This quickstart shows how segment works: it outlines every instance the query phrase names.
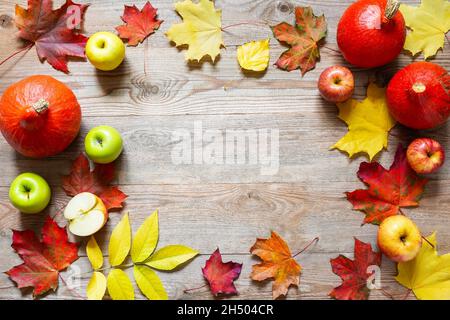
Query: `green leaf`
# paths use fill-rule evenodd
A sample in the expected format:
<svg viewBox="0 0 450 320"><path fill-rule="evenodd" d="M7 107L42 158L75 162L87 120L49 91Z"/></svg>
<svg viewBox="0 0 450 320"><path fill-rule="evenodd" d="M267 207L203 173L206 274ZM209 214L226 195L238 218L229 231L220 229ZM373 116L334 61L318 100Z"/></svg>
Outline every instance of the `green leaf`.
<svg viewBox="0 0 450 320"><path fill-rule="evenodd" d="M145 261L153 252L157 245L159 236L158 225L158 211L156 210L149 216L139 228L134 237L131 251L131 255L133 262L137 263Z"/></svg>
<svg viewBox="0 0 450 320"><path fill-rule="evenodd" d="M152 255L149 260L145 262L146 265L154 268L160 270L169 271L174 269L180 265L184 263L198 255L198 251L182 245L169 245L159 250Z"/></svg>
<svg viewBox="0 0 450 320"><path fill-rule="evenodd" d="M134 300L135 296L134 295L134 289L130 279L127 274L123 271L119 269L113 269L109 274L107 280L107 286L110 297L114 300Z"/></svg>
<svg viewBox="0 0 450 320"><path fill-rule="evenodd" d="M129 253L131 246L131 229L129 220L128 213L123 216L123 217L114 229L111 235L109 246L109 259L111 266L117 266L123 263L123 262Z"/></svg>
<svg viewBox="0 0 450 320"><path fill-rule="evenodd" d="M94 236L91 236L86 246L86 252L89 260L94 270L98 270L99 269L103 266L103 255L101 249L100 249L96 240Z"/></svg>
<svg viewBox="0 0 450 320"><path fill-rule="evenodd" d="M94 272L87 286L86 291L87 296L88 300L102 300L105 294L107 286L107 281L105 277L102 273L98 272Z"/></svg>
<svg viewBox="0 0 450 320"><path fill-rule="evenodd" d="M137 284L142 293L150 300L167 300L168 296L160 279L156 273L151 269L146 266L142 265L134 265L134 276Z"/></svg>

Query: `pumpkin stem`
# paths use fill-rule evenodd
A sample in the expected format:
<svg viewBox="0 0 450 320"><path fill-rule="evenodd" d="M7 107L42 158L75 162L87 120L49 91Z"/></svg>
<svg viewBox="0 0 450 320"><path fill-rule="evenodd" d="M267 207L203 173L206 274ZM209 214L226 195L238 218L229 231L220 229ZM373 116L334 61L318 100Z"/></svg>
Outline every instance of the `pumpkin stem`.
<svg viewBox="0 0 450 320"><path fill-rule="evenodd" d="M384 23L388 23L396 14L398 11L400 7L400 2L396 0L388 0L386 6L384 15L383 20Z"/></svg>
<svg viewBox="0 0 450 320"><path fill-rule="evenodd" d="M36 113L40 114L44 112L48 109L49 105L49 102L44 99L40 98L42 99L40 99L32 105L32 107L36 112Z"/></svg>

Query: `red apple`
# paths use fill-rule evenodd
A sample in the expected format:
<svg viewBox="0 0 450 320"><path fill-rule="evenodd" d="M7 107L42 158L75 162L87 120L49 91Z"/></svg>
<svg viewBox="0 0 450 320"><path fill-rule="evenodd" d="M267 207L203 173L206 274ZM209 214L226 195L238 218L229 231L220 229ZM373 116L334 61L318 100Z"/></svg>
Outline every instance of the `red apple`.
<svg viewBox="0 0 450 320"><path fill-rule="evenodd" d="M394 215L383 220L379 227L377 239L378 246L383 253L390 259L396 262L406 262L415 258L421 249L422 243L422 237L418 228L414 222L405 216L401 215Z"/></svg>
<svg viewBox="0 0 450 320"><path fill-rule="evenodd" d="M321 94L324 99L330 102L337 103L343 102L347 100L352 96L354 89L354 78L352 72L348 68L341 66L333 66L324 70L320 76L318 83L318 88Z"/></svg>
<svg viewBox="0 0 450 320"><path fill-rule="evenodd" d="M427 174L432 173L436 171L444 164L445 160L445 152L442 147L440 143L435 140L428 138L420 138L413 141L409 146L407 150L407 159L412 169L416 172L420 174Z"/></svg>

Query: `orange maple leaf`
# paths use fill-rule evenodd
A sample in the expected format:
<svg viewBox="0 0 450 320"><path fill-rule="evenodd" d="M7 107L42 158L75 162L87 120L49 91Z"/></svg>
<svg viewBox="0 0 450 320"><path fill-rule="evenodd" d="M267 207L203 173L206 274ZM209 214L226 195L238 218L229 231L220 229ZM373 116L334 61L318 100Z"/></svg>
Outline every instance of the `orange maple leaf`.
<svg viewBox="0 0 450 320"><path fill-rule="evenodd" d="M252 280L261 281L271 278L275 279L272 287L273 299L286 294L290 285L299 285L299 278L301 271L301 266L295 261L287 244L276 232L272 231L270 239L257 239L255 243L250 250L250 253L256 255L264 261L259 264L253 265L251 276Z"/></svg>

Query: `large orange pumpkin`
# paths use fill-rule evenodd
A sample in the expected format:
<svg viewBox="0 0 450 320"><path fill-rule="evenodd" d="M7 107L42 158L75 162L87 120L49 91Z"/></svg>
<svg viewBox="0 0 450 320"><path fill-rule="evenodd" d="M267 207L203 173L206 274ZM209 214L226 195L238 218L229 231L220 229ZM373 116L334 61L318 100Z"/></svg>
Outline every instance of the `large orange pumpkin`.
<svg viewBox="0 0 450 320"><path fill-rule="evenodd" d="M0 129L7 142L18 152L28 157L35 158L42 158L58 154L68 147L78 134L81 123L81 111L80 106L74 94L66 85L50 76L36 75L24 79L7 88L0 100Z"/></svg>

